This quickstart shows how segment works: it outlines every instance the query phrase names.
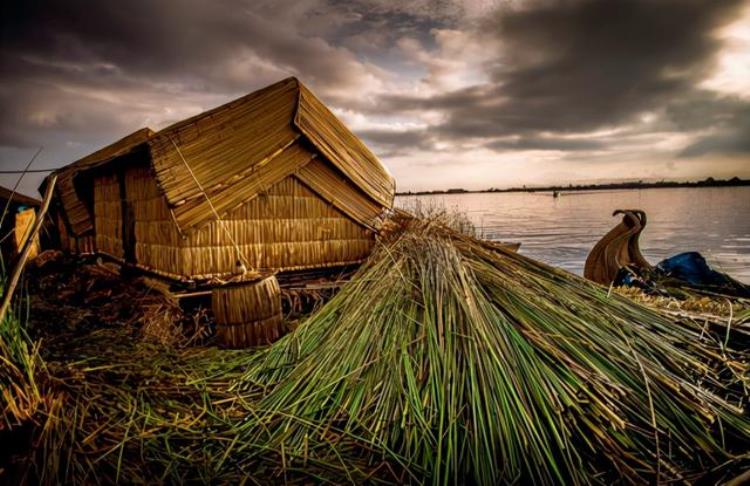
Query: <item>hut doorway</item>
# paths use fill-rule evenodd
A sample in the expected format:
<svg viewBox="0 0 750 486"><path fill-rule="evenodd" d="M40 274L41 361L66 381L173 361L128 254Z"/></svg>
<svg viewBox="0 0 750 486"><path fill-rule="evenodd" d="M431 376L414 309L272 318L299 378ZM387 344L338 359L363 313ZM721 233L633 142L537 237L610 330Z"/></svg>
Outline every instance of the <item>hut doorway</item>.
<svg viewBox="0 0 750 486"><path fill-rule="evenodd" d="M133 206L131 202L127 201L123 201L123 229L122 235L124 259L129 263L136 263L135 252L136 241L135 236L135 219Z"/></svg>
<svg viewBox="0 0 750 486"><path fill-rule="evenodd" d="M135 248L136 244L135 233L135 213L132 203L127 196L124 171L120 170L117 176L119 185L120 196L122 231L122 240L123 258L126 262L136 264Z"/></svg>

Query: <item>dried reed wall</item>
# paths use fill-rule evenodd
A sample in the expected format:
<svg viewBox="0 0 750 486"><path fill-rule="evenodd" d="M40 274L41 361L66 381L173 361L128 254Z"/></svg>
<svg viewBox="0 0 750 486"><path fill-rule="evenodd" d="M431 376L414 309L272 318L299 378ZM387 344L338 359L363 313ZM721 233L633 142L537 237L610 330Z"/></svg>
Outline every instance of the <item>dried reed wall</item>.
<svg viewBox="0 0 750 486"><path fill-rule="evenodd" d="M94 229L89 212L76 190L74 179L79 172L113 158L130 152L138 147L148 139L153 133L149 128L143 128L55 172L58 176L55 192L66 214L69 227L74 236L82 236L91 233ZM94 238L84 238L74 246L78 251L85 252L94 251Z"/></svg>
<svg viewBox="0 0 750 486"><path fill-rule="evenodd" d="M230 232L250 267L258 269L298 269L328 266L361 260L368 255L375 240L372 233L346 216L334 206L323 200L294 176L289 176L252 200L229 213L221 222L213 222L190 234L183 249L182 272L187 275L207 275L231 272L236 263L236 252L224 228Z"/></svg>
<svg viewBox="0 0 750 486"><path fill-rule="evenodd" d="M182 251L181 247L184 243L173 220L165 199L160 192L156 184L152 170L148 165L129 167L125 173L125 180L126 200L131 206L134 219L135 247L135 257L137 263L150 269L175 274L191 276L182 272Z"/></svg>
<svg viewBox="0 0 750 486"><path fill-rule="evenodd" d="M96 252L95 240L93 232L89 232L88 234L78 237L71 237L71 251L82 254L91 254Z"/></svg>
<svg viewBox="0 0 750 486"><path fill-rule="evenodd" d="M60 241L62 250L65 251L76 253L80 252L79 247L78 240L69 229L69 225L66 221L64 210L60 206L55 210L56 215L55 217L57 229L59 232Z"/></svg>
<svg viewBox="0 0 750 486"><path fill-rule="evenodd" d="M138 264L149 269L197 279L229 274L234 271L237 257L232 239L237 243L248 267L258 269L272 269L293 270L328 266L359 261L368 255L374 243L373 233L346 216L333 205L323 200L294 176L288 176L251 200L231 211L219 222L212 222L182 238L173 220L165 199L161 194L149 167L129 167L125 173L126 200L132 207L135 224L135 257ZM96 208L98 222L103 205L99 204Z"/></svg>
<svg viewBox="0 0 750 486"><path fill-rule="evenodd" d="M74 247L74 242L70 236L63 218L62 213L57 209L54 214L55 224L56 225L60 240L61 248L64 251L71 251Z"/></svg>
<svg viewBox="0 0 750 486"><path fill-rule="evenodd" d="M122 205L120 193L120 187L117 175L113 174L99 175L94 180L94 212L95 238L97 251L120 258L124 257L122 234Z"/></svg>

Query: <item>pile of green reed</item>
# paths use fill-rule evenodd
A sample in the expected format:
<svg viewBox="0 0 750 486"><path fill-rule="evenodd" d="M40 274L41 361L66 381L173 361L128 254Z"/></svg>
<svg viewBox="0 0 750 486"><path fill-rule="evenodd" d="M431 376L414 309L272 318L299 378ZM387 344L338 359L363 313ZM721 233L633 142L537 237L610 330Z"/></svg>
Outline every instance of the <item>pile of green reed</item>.
<svg viewBox="0 0 750 486"><path fill-rule="evenodd" d="M238 393L231 391L232 385L241 379L252 350L229 351L211 347L177 348L143 340L139 328L129 325L110 324L78 335L62 333L46 338L41 350L44 358L42 378L45 384L38 396L45 400L55 397L54 407L37 408L34 417L25 421L33 427L21 427L22 422L15 422L10 430L24 443L12 460L15 464L3 464L0 456L0 482L12 482L48 484L218 483L240 484L244 482L270 484L283 480L305 482L320 476L334 477L340 469L332 468L326 463L311 461L303 471L285 470L282 460L268 450L265 443L256 443L242 437L242 431L255 421L249 410L260 397L255 393ZM360 467L361 458L349 457L345 467Z"/></svg>
<svg viewBox="0 0 750 486"><path fill-rule="evenodd" d="M433 223L406 219L393 241L383 242L350 284L294 332L257 356L238 388L263 390L265 396L249 408L255 420L243 428L241 441L265 445L283 459L283 469L302 468L312 460L328 463L354 482L367 477L367 470L348 462L357 452L385 460L401 480L440 484L460 482L495 484L502 482L565 483L605 482L620 478L635 482L690 479L733 457L733 451L745 452L749 443L750 422L741 409L746 398L747 366L743 360L689 322L680 324L584 280L513 253L498 250Z"/></svg>

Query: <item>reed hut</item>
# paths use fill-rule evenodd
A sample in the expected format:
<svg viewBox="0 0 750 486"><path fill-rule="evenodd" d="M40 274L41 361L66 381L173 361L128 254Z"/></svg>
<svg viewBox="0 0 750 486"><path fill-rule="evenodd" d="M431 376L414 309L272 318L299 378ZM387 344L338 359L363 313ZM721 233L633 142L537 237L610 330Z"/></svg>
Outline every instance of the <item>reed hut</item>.
<svg viewBox="0 0 750 486"><path fill-rule="evenodd" d="M195 284L258 281L267 289L279 289L264 280L277 272L296 272L339 267L360 262L370 253L385 211L392 207L396 183L379 160L314 94L295 78L289 78L219 107L155 132L144 128L60 170L56 209L73 251L94 251L135 267L178 282ZM244 285L233 289L245 306L260 294ZM261 320L279 325L273 316L260 316ZM217 315L253 315L220 310ZM226 303L234 300L224 295L213 301ZM257 307L278 310L277 305Z"/></svg>
<svg viewBox="0 0 750 486"><path fill-rule="evenodd" d="M2 255L3 265L6 269L8 264L17 257L27 239L36 219L37 211L41 204L39 200L0 186L0 240L0 251ZM34 258L38 253L40 249L39 237L37 234L30 250L29 258Z"/></svg>

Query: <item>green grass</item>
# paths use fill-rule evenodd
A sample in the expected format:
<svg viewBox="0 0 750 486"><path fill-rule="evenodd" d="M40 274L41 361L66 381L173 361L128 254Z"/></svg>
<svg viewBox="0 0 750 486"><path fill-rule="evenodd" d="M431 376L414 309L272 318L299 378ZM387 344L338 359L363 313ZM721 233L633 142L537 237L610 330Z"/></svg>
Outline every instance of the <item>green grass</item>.
<svg viewBox="0 0 750 486"><path fill-rule="evenodd" d="M39 381L43 381L46 374L44 363L40 356L38 343L33 343L29 338L22 324L21 318L14 314L9 312L0 324L0 431L7 430L21 425L37 418L39 412L50 404Z"/></svg>

